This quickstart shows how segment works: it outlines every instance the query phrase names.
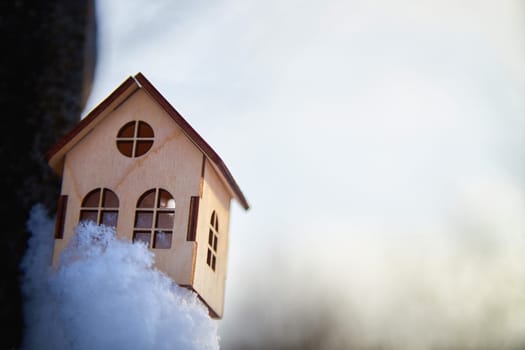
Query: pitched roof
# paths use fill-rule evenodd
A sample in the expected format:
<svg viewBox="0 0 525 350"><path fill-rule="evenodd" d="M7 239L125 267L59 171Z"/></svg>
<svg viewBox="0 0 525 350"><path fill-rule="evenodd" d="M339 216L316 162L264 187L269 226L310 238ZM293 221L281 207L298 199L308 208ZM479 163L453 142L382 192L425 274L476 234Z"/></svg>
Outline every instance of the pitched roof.
<svg viewBox="0 0 525 350"><path fill-rule="evenodd" d="M240 204L245 209L249 209L249 205L240 188L225 164L216 152L209 145L190 125L145 77L141 72L133 77L129 77L103 101L96 107L85 117L67 134L48 151L46 155L46 159L53 170L60 175L62 174L65 154L72 148L90 131L102 120L137 90L142 89L173 119L186 135L203 153L208 159L226 185L230 190L233 196Z"/></svg>

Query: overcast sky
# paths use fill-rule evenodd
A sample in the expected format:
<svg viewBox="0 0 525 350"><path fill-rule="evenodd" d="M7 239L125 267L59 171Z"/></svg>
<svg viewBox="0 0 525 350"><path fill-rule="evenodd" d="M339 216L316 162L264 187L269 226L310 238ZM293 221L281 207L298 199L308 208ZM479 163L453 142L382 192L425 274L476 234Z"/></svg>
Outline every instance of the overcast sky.
<svg viewBox="0 0 525 350"><path fill-rule="evenodd" d="M373 307L399 302L367 288L389 288L393 285L376 285L388 273L421 275L452 271L465 261L449 259L465 241L468 248L455 257L471 256L472 251L492 251L504 236L505 247L518 246L517 257L523 252L525 187L525 3L519 0L411 1L407 0L245 1L166 1L115 0L98 2L99 56L95 82L86 113L129 76L141 71L222 157L253 207L247 213L234 203L230 230L231 240L225 316L221 323L225 343L235 344L232 328L256 315L272 324L285 317L282 306L307 294L303 290L314 288L346 294L351 301L360 296L373 294ZM481 267L474 267L465 288L443 303L461 303L482 277ZM273 298L282 300L264 311L256 302L253 289L266 287ZM359 322L366 325L381 319L382 314L367 308ZM508 268L510 280L524 277L506 262L496 270ZM450 281L436 278L424 283L445 288ZM384 268L392 265L391 257L405 262L393 271ZM405 270L406 266L419 266L425 261L427 270ZM348 302L336 299L331 302L344 311ZM477 314L464 321L468 328ZM257 298L263 306L269 299ZM486 298L478 301L482 310Z"/></svg>

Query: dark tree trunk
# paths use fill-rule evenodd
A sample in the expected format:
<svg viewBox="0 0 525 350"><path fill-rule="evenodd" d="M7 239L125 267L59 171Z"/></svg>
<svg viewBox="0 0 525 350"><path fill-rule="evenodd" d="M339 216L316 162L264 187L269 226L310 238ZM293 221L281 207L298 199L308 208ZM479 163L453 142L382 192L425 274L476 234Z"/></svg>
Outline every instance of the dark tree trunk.
<svg viewBox="0 0 525 350"><path fill-rule="evenodd" d="M60 0L32 1L15 0L2 2L0 6L0 32L2 49L0 56L0 133L0 174L1 184L0 209L1 214L0 251L0 274L2 278L0 286L0 322L3 326L0 349L19 349L23 335L23 316L22 311L23 299L20 289L20 274L19 265L25 251L28 234L25 227L29 211L34 204L43 203L54 214L59 191L60 179L52 173L44 159L47 150L78 122L92 83L96 58L96 28L94 0Z"/></svg>

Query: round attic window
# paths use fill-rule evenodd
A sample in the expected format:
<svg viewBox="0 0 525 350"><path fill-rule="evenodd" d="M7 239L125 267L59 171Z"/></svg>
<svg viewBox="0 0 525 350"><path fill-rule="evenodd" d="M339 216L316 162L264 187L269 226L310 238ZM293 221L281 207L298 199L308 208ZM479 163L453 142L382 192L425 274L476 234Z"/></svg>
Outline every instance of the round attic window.
<svg viewBox="0 0 525 350"><path fill-rule="evenodd" d="M118 132L116 142L118 150L124 155L128 157L140 157L150 150L154 141L154 133L152 128L148 124L143 121L132 121L125 124Z"/></svg>

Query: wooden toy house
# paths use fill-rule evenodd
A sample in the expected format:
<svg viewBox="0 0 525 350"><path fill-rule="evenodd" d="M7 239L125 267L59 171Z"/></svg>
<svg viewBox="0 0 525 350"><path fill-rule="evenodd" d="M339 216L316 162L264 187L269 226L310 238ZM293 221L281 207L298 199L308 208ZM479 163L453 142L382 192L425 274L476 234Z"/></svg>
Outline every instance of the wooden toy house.
<svg viewBox="0 0 525 350"><path fill-rule="evenodd" d="M47 153L48 164L62 177L61 195L58 203L53 260L55 267L61 253L73 235L76 225L83 220L91 220L97 223L115 227L118 237L144 242L155 252L155 266L171 277L175 282L196 292L208 307L212 316L222 318L227 264L230 202L234 198L246 210L249 206L237 183L220 157L168 102L143 75L141 73L127 79Z"/></svg>

